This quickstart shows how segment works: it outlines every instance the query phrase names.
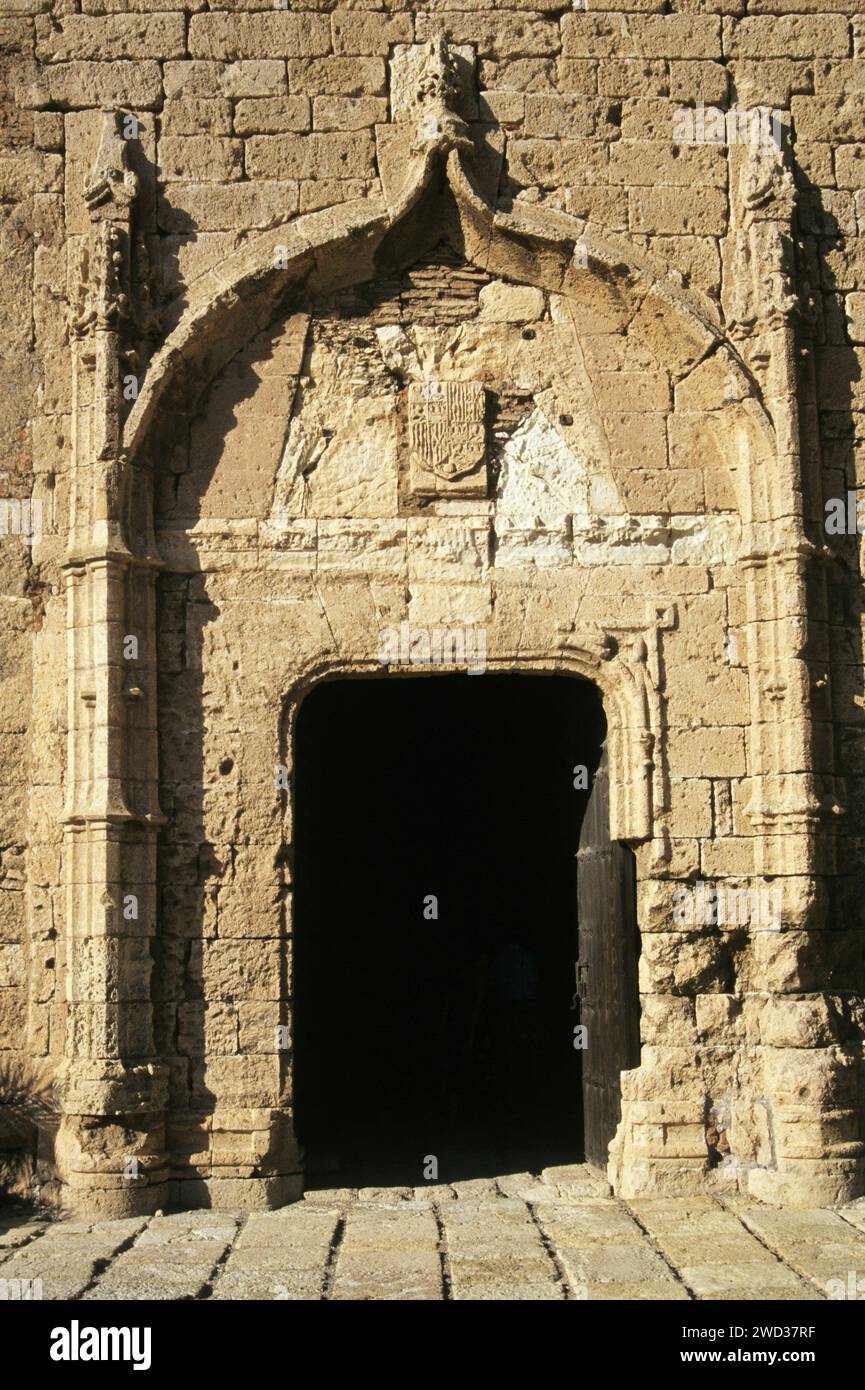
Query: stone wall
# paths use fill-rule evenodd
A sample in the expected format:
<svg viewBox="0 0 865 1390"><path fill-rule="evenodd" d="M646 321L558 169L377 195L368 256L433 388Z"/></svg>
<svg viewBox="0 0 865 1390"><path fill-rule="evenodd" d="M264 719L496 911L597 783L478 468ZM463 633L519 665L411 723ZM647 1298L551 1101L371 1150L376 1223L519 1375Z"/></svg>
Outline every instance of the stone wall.
<svg viewBox="0 0 865 1390"><path fill-rule="evenodd" d="M861 814L863 682L858 541L826 534L824 503L858 486L865 305L862 20L852 3L707 3L512 7L503 3L211 4L165 0L9 0L0 183L5 259L2 423L7 495L41 504L41 535L3 537L2 727L9 771L0 848L0 1046L21 1047L58 1070L65 1115L59 1152L72 1186L108 1209L203 1198L248 1205L297 1192L289 1055L273 1039L291 1021L291 742L294 712L308 685L326 672L377 670L380 629L402 622L483 626L499 669L569 670L600 685L612 729L615 831L637 847L644 1061L624 1079L624 1113L610 1167L620 1191L684 1190L723 1178L775 1201L831 1201L861 1184ZM483 465L450 482L412 466L411 388L442 380L483 387ZM758 896L721 923L688 918L701 882ZM436 34L449 41L443 69L423 67ZM717 1168L708 1146L722 1128L731 1152Z"/></svg>

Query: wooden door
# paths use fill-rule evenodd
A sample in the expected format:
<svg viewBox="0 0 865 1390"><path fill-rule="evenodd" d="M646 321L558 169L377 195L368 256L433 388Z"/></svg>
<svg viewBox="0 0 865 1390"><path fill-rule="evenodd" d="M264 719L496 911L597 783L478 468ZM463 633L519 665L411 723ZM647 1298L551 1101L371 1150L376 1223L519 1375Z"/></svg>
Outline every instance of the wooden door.
<svg viewBox="0 0 865 1390"><path fill-rule="evenodd" d="M621 1113L620 1073L639 1064L639 1001L637 981L638 936L636 920L635 868L633 851L610 837L608 757L604 747L583 821L577 858L578 930L577 987L580 1021L587 1029L586 1047L581 1055L586 1159L606 1168L609 1144L614 1135Z"/></svg>

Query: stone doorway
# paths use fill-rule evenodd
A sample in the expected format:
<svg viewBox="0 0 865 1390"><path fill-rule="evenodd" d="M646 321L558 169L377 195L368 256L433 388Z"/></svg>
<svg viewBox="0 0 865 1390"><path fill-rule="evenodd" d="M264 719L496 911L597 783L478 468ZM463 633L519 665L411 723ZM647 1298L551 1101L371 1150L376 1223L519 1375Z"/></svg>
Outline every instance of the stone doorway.
<svg viewBox="0 0 865 1390"><path fill-rule="evenodd" d="M570 676L490 673L328 680L313 688L299 711L296 734L294 1027L296 1124L306 1155L307 1185L420 1184L431 1156L444 1182L581 1159L584 1152L581 1053L573 1044L578 1022L576 853L606 727L598 690Z"/></svg>

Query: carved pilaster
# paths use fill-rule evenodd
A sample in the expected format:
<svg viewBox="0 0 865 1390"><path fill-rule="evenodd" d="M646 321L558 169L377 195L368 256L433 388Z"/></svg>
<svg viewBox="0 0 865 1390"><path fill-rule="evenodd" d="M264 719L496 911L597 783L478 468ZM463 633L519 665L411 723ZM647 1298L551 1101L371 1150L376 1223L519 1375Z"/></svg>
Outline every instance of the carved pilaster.
<svg viewBox="0 0 865 1390"><path fill-rule="evenodd" d="M748 660L752 712L749 736L749 763L752 779L748 813L755 831L755 872L760 875L796 875L801 882L818 868L817 834L822 814L814 773L810 672L807 663L807 579L814 550L805 533L798 389L799 325L809 309L799 292L795 248L795 185L782 127L761 125L762 139L731 146L731 229L725 253L725 306L729 332L761 388L774 428L774 454L762 488L754 494L754 512L744 530L740 563L746 578ZM802 924L812 913L812 901L787 902L789 922Z"/></svg>
<svg viewBox="0 0 865 1390"><path fill-rule="evenodd" d="M156 913L155 837L160 818L157 796L155 679L155 556L134 554L129 545L130 476L121 446L125 336L130 319L136 178L129 168L120 115L108 113L95 166L83 193L90 216L90 233L81 246L70 327L73 379L73 438L68 545L64 568L68 635L68 761L64 820L67 954L67 1050L58 1086L63 1112L57 1155L74 1203L114 1213L155 1209L164 1199L164 1080L155 1055L150 981Z"/></svg>

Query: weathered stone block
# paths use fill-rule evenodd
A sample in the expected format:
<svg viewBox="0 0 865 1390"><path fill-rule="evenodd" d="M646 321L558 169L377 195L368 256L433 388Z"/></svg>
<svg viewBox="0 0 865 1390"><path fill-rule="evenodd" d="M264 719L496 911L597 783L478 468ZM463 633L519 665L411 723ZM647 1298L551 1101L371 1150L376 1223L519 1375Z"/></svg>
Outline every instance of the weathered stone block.
<svg viewBox="0 0 865 1390"><path fill-rule="evenodd" d="M181 136L165 135L159 142L158 153L160 176L168 182L187 181L195 178L206 181L220 182L240 179L243 171L243 149L240 141L203 135L197 136Z"/></svg>
<svg viewBox="0 0 865 1390"><path fill-rule="evenodd" d="M193 1091L193 1101L198 1097L211 1104L214 1096L219 1107L271 1107L280 1104L282 1086L279 1057L255 1056L217 1057L208 1062L203 1069L200 1083Z"/></svg>
<svg viewBox="0 0 865 1390"><path fill-rule="evenodd" d="M209 98L216 94L226 97L241 98L261 97L285 93L287 82L285 61L271 59L252 59L226 63L198 60L166 63L164 69L165 97Z"/></svg>
<svg viewBox="0 0 865 1390"><path fill-rule="evenodd" d="M726 197L720 189L710 188L695 190L684 188L636 188L630 195L630 224L632 231L646 233L714 235L721 236L726 233L728 210Z"/></svg>
<svg viewBox="0 0 865 1390"><path fill-rule="evenodd" d="M87 62L74 62L52 65L43 70L38 87L20 90L17 96L18 103L28 109L57 105L69 108L97 108L104 105L127 107L134 109L152 109L162 104L162 86L160 68L157 62L133 62L118 60L111 63Z"/></svg>
<svg viewBox="0 0 865 1390"><path fill-rule="evenodd" d="M379 58L333 56L314 59L289 59L287 63L289 90L296 94L337 95L352 97L379 96L386 94L386 70L384 61Z"/></svg>
<svg viewBox="0 0 865 1390"><path fill-rule="evenodd" d="M865 140L865 115L861 96L852 96L845 99L831 99L825 94L818 96L794 96L791 103L791 112L797 140L830 142L834 144Z"/></svg>
<svg viewBox="0 0 865 1390"><path fill-rule="evenodd" d="M208 100L190 98L167 101L163 109L161 130L163 135L179 136L230 135L232 128L231 107L227 100L212 98Z"/></svg>
<svg viewBox="0 0 865 1390"><path fill-rule="evenodd" d="M218 13L193 15L189 24L189 51L192 57L217 60L294 58L327 54L330 49L330 28L327 17L313 14L293 14L285 12L254 14L230 14Z"/></svg>
<svg viewBox="0 0 865 1390"><path fill-rule="evenodd" d="M836 175L839 186L843 188L852 188L856 189L865 187L865 144L842 145L836 152Z"/></svg>
<svg viewBox="0 0 865 1390"><path fill-rule="evenodd" d="M479 61L478 68L481 87L520 92L537 91L557 91L555 61L547 58L522 58L500 61L484 58ZM565 82L561 89L577 91L596 90L594 85L588 88L577 85L569 88Z"/></svg>
<svg viewBox="0 0 865 1390"><path fill-rule="evenodd" d="M554 20L536 19L526 14L512 14L507 11L499 11L495 16L485 13L451 12L444 15L420 13L416 17L416 39L418 43L426 42L444 30L445 36L456 44L476 44L479 57L503 58L555 54L561 48L558 26Z"/></svg>
<svg viewBox="0 0 865 1390"><path fill-rule="evenodd" d="M600 58L627 57L635 52L626 28L623 16L611 15L578 14L564 16L562 22L562 51L565 57Z"/></svg>
<svg viewBox="0 0 865 1390"><path fill-rule="evenodd" d="M323 96L314 98L313 107L313 125L316 130L354 131L370 127L387 120L387 102L382 98L372 97L360 98Z"/></svg>
<svg viewBox="0 0 865 1390"><path fill-rule="evenodd" d="M110 15L95 17L68 13L57 20L37 18L36 25L37 38L36 49L37 56L48 64L80 60L113 61L120 59L169 59L181 56L185 51L185 19L181 13L147 15Z"/></svg>
<svg viewBox="0 0 865 1390"><path fill-rule="evenodd" d="M671 403L670 384L665 372L628 372L598 372L593 380L599 407L603 414L667 411Z"/></svg>
<svg viewBox="0 0 865 1390"><path fill-rule="evenodd" d="M603 425L609 446L613 464L624 467L655 467L664 466L667 459L666 422L662 414L656 413L647 418L638 420L631 414L617 413L603 417Z"/></svg>
<svg viewBox="0 0 865 1390"><path fill-rule="evenodd" d="M369 135L365 134L314 134L304 137L290 137L252 136L247 145L247 171L255 178L307 178L315 176L355 178L373 175L373 144Z"/></svg>
<svg viewBox="0 0 865 1390"><path fill-rule="evenodd" d="M827 997L799 998L789 997L765 998L758 1017L762 1043L777 1048L826 1048L837 1040L837 1023L835 1011Z"/></svg>
<svg viewBox="0 0 865 1390"><path fill-rule="evenodd" d="M715 937L676 931L668 933L650 933L644 937L639 969L641 993L662 994L689 994L724 993L728 967L728 955L723 943Z"/></svg>
<svg viewBox="0 0 865 1390"><path fill-rule="evenodd" d="M234 114L234 133L241 136L263 133L292 132L309 131L311 122L310 101L306 96L248 99L238 101Z"/></svg>
<svg viewBox="0 0 865 1390"><path fill-rule="evenodd" d="M724 42L725 52L735 57L772 58L791 58L848 57L850 48L848 22L843 15L813 15L748 16L740 19L724 18Z"/></svg>
<svg viewBox="0 0 865 1390"><path fill-rule="evenodd" d="M631 58L715 58L721 56L721 20L715 16L671 15L627 16L611 14L604 15L578 14L565 16L562 21L563 54L570 57Z"/></svg>
<svg viewBox="0 0 865 1390"><path fill-rule="evenodd" d="M605 118L606 108L588 97L570 96L557 97L546 94L528 94L525 100L523 129L526 136L577 138L591 135L595 132L598 121Z"/></svg>
<svg viewBox="0 0 865 1390"><path fill-rule="evenodd" d="M281 971L282 950L280 941L257 938L253 939L219 940L205 942L201 953L203 990L208 1001L230 1001L240 999L263 1001L279 1001L283 990ZM193 962L196 954L193 950Z"/></svg>
<svg viewBox="0 0 865 1390"><path fill-rule="evenodd" d="M296 181L270 181L261 185L245 182L226 185L177 182L160 199L158 207L159 226L166 232L199 232L228 231L236 228L257 229L275 225L291 217L298 209L298 185Z"/></svg>
<svg viewBox="0 0 865 1390"><path fill-rule="evenodd" d="M667 63L656 60L623 58L611 58L600 61L597 66L597 90L603 96L634 97L658 97L672 94ZM561 60L560 69L565 68L565 61ZM584 90L577 85L573 90ZM589 85L588 90L593 91L594 87ZM569 67L576 66L572 62Z"/></svg>
<svg viewBox="0 0 865 1390"><path fill-rule="evenodd" d="M524 323L531 322L542 317L545 305L544 295L541 290L534 288L507 284L500 281L494 281L484 287L479 294L480 320L498 323Z"/></svg>
<svg viewBox="0 0 865 1390"><path fill-rule="evenodd" d="M678 102L692 102L701 101L705 104L726 104L729 92L729 76L727 68L716 62L696 60L692 61L674 61L670 63L669 76L669 97Z"/></svg>
<svg viewBox="0 0 865 1390"><path fill-rule="evenodd" d="M744 776L746 768L743 730L734 728L680 729L675 740L675 746L670 749L670 767L673 775L688 776Z"/></svg>
<svg viewBox="0 0 865 1390"><path fill-rule="evenodd" d="M373 13L337 13L333 17L333 34L334 52L339 55L388 55L392 45L400 43L411 43L414 36L414 21L412 14L385 15Z"/></svg>
<svg viewBox="0 0 865 1390"><path fill-rule="evenodd" d="M562 184L581 183L594 175L603 179L607 161L607 150L589 141L582 142L569 140L531 140L513 139L508 148L508 172L516 181L548 187L557 187Z"/></svg>

